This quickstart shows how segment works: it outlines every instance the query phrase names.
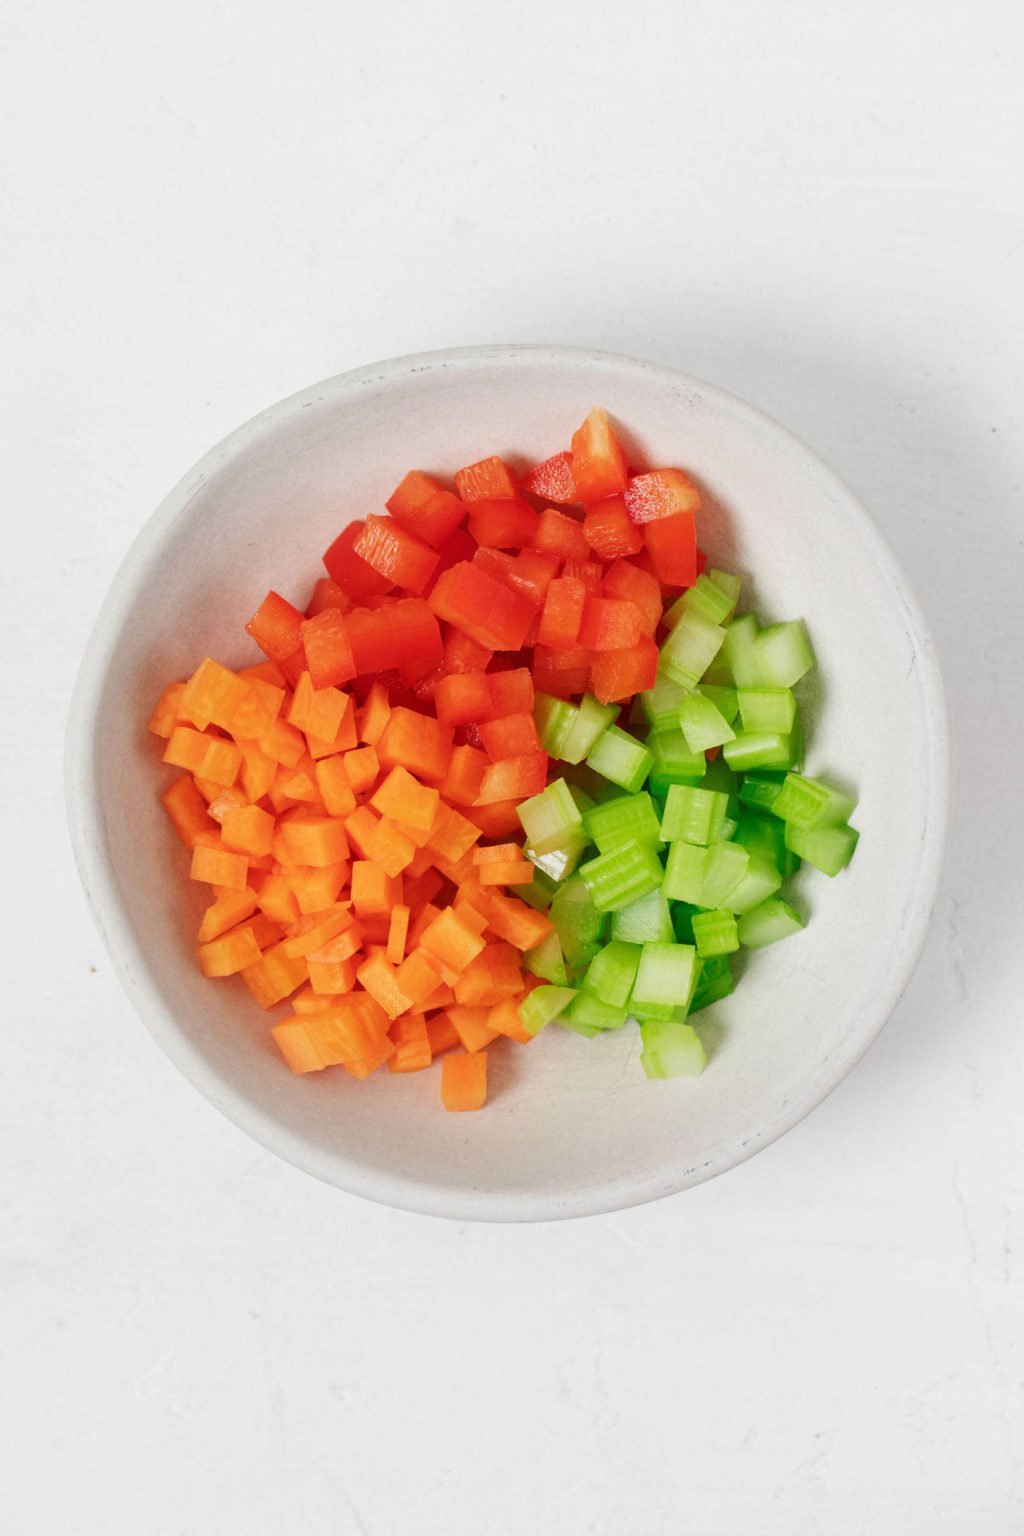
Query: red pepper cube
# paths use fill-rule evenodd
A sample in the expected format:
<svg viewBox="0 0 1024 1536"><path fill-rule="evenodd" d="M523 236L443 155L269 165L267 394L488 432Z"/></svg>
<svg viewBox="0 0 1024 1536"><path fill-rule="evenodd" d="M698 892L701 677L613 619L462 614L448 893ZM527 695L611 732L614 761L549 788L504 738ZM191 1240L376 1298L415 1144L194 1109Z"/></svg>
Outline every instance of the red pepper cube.
<svg viewBox="0 0 1024 1536"><path fill-rule="evenodd" d="M589 546L586 539L582 522L555 508L549 507L541 512L532 543L534 548L557 554L562 559L575 558L586 559L589 554Z"/></svg>
<svg viewBox="0 0 1024 1536"><path fill-rule="evenodd" d="M464 503L490 499L510 499L516 496L515 483L507 466L498 456L491 456L458 471L454 477L457 493Z"/></svg>
<svg viewBox="0 0 1024 1536"><path fill-rule="evenodd" d="M560 452L532 468L521 481L521 488L542 499L557 504L571 504L579 501L572 465L572 455L567 452Z"/></svg>
<svg viewBox="0 0 1024 1536"><path fill-rule="evenodd" d="M528 668L522 667L488 673L486 679L491 705L487 718L491 719L519 712L532 712L535 693L532 675Z"/></svg>
<svg viewBox="0 0 1024 1536"><path fill-rule="evenodd" d="M530 602L520 593L513 591L472 563L461 562L444 573L435 585L428 600L434 615L462 631L479 644L494 650L520 650L529 629L534 610Z"/></svg>
<svg viewBox="0 0 1024 1536"><path fill-rule="evenodd" d="M480 645L462 632L453 629L444 637L442 666L447 674L480 671L485 671L493 656L493 651Z"/></svg>
<svg viewBox="0 0 1024 1536"><path fill-rule="evenodd" d="M546 787L548 756L542 749L491 763L485 771L476 805L483 806L498 802L517 802L539 793Z"/></svg>
<svg viewBox="0 0 1024 1536"><path fill-rule="evenodd" d="M305 616L276 592L270 590L256 612L245 626L246 631L270 660L283 664L296 654L301 644L300 627Z"/></svg>
<svg viewBox="0 0 1024 1536"><path fill-rule="evenodd" d="M438 555L426 542L388 517L369 515L353 546L353 552L381 575L405 590L420 594L427 584L438 563Z"/></svg>
<svg viewBox="0 0 1024 1536"><path fill-rule="evenodd" d="M595 596L587 594L579 634L579 644L586 649L597 652L623 649L634 645L642 636L644 623L642 611L630 600Z"/></svg>
<svg viewBox="0 0 1024 1536"><path fill-rule="evenodd" d="M371 596L384 594L392 590L395 582L381 574L355 553L354 547L364 528L364 521L358 520L347 525L323 555L323 562L332 580L351 598L357 601Z"/></svg>
<svg viewBox="0 0 1024 1536"><path fill-rule="evenodd" d="M582 582L574 578L560 577L552 581L547 590L537 632L537 644L558 649L570 649L577 645L587 594L586 588Z"/></svg>
<svg viewBox="0 0 1024 1536"><path fill-rule="evenodd" d="M542 602L548 587L558 573L560 561L556 553L531 548L523 548L518 552L508 572L508 579L510 584L539 606Z"/></svg>
<svg viewBox="0 0 1024 1536"><path fill-rule="evenodd" d="M436 549L440 549L452 536L461 524L465 515L465 505L449 490L432 477L420 471L410 471L385 503L395 521Z"/></svg>
<svg viewBox="0 0 1024 1536"><path fill-rule="evenodd" d="M645 543L657 576L663 587L691 587L697 579L697 554L695 525L693 512L681 512L646 523L643 528Z"/></svg>
<svg viewBox="0 0 1024 1536"><path fill-rule="evenodd" d="M413 664L422 667L421 676L434 669L442 660L443 648L440 631L436 618L425 600L408 597L379 608L356 608L346 617L356 671L358 675L376 674Z"/></svg>
<svg viewBox="0 0 1024 1536"><path fill-rule="evenodd" d="M617 559L609 566L604 575L602 586L603 594L609 597L625 599L635 604L641 611L644 621L644 633L654 635L662 617L663 603L659 581L650 571L644 570L630 559Z"/></svg>
<svg viewBox="0 0 1024 1536"><path fill-rule="evenodd" d="M306 618L312 618L328 608L337 608L344 612L352 607L351 599L330 577L317 579L305 614Z"/></svg>
<svg viewBox="0 0 1024 1536"><path fill-rule="evenodd" d="M583 648L559 649L538 645L533 651L533 678L536 689L563 699L568 699L587 691L591 662L591 653Z"/></svg>
<svg viewBox="0 0 1024 1536"><path fill-rule="evenodd" d="M323 689L350 681L356 676L357 669L354 661L348 626L348 617L338 609L329 608L312 619L304 620L301 626L301 636L310 677L314 688Z"/></svg>
<svg viewBox="0 0 1024 1536"><path fill-rule="evenodd" d="M491 498L476 500L471 503L468 518L469 531L479 546L506 550L517 550L531 541L539 524L539 516L526 501L518 497L508 498Z"/></svg>
<svg viewBox="0 0 1024 1536"><path fill-rule="evenodd" d="M591 505L587 508L584 518L584 535L591 550L602 560L607 561L637 553L643 548L643 538L636 525L631 519L623 496L617 495Z"/></svg>
<svg viewBox="0 0 1024 1536"><path fill-rule="evenodd" d="M684 471L677 469L662 469L632 477L625 491L624 501L630 517L635 524L642 525L682 513L693 515L700 509L701 497L699 489L695 483Z"/></svg>
<svg viewBox="0 0 1024 1536"><path fill-rule="evenodd" d="M572 438L572 469L579 500L587 504L625 491L628 479L625 455L604 410L596 408L591 411L582 425Z"/></svg>
<svg viewBox="0 0 1024 1536"><path fill-rule="evenodd" d="M600 703L605 704L622 701L655 686L659 656L658 648L654 639L643 634L635 644L627 648L596 653L591 664L589 690Z"/></svg>
<svg viewBox="0 0 1024 1536"><path fill-rule="evenodd" d="M564 560L561 573L563 576L580 581L589 593L600 594L602 589L603 569L597 561L575 557L571 557Z"/></svg>
<svg viewBox="0 0 1024 1536"><path fill-rule="evenodd" d="M494 761L521 756L529 753L543 750L532 713L521 712L482 722L478 728L482 744L489 757Z"/></svg>

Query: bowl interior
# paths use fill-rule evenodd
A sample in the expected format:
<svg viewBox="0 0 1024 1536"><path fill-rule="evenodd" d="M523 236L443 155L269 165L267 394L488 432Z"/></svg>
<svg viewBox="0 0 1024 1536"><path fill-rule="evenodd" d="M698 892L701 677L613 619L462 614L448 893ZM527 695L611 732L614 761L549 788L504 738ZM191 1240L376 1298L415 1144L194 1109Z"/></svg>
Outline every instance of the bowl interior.
<svg viewBox="0 0 1024 1536"><path fill-rule="evenodd" d="M338 1186L416 1210L514 1220L608 1209L683 1187L734 1163L796 1121L838 1081L878 1031L911 972L935 889L945 809L945 741L940 684L930 646L890 556L853 498L824 466L784 431L731 397L666 370L602 354L498 347L401 361L337 378L273 408L218 447L172 493L130 553L106 602L83 667L69 738L69 798L80 868L102 929L137 1009L172 1057L210 1099L263 1143ZM304 604L326 545L349 519L377 509L408 467L447 473L492 451L522 462L555 451L594 402L603 403L620 423L638 462L684 464L702 480L709 500L699 539L714 561L740 572L761 619L806 618L820 665L806 694L809 769L857 787L862 838L855 862L837 881L803 871L797 890L812 919L805 933L749 958L739 991L698 1019L712 1061L700 1080L647 1084L633 1027L593 1043L552 1027L530 1047L493 1051L491 1101L485 1114L452 1117L439 1110L437 1072L355 1082L339 1071L293 1078L278 1059L263 1015L238 980L210 984L195 969L192 941L203 899L156 798L169 776L144 722L162 687L208 654L238 665L255 658L241 627L269 586Z"/></svg>

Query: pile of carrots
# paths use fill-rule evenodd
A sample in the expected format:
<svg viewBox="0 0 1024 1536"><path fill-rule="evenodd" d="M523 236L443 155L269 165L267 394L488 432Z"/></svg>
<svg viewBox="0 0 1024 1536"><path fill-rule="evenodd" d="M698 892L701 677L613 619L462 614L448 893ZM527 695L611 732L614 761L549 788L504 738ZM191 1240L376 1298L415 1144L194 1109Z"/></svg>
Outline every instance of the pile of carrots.
<svg viewBox="0 0 1024 1536"><path fill-rule="evenodd" d="M291 999L292 1014L270 1028L287 1066L299 1074L336 1065L360 1079L386 1064L390 1072L416 1072L443 1054L441 1097L448 1110L478 1109L486 1100L487 1046L500 1037L528 1043L517 1007L537 981L520 961L553 931L549 918L513 893L530 887L534 867L524 855L517 806L546 787L549 764L533 718L534 688L565 699L589 689L602 703L628 699L654 683L658 657L654 637L665 596L696 580L695 489L686 476L670 470L632 477L604 411L593 411L565 452L516 479L501 458L488 458L457 473L454 491L419 470L407 475L387 503L388 513L348 524L324 555L325 570L304 612L271 591L246 626L266 660L234 671L206 657L188 680L169 685L148 725L165 742L164 761L181 771L161 799L191 858L191 876L214 891L198 933L198 963L207 977L239 976L264 1009Z"/></svg>

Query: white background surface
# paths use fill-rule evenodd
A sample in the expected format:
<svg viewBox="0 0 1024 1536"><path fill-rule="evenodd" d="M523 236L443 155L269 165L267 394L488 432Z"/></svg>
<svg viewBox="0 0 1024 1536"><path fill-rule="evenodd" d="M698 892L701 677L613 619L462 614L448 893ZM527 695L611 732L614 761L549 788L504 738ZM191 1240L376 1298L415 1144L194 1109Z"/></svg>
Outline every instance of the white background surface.
<svg viewBox="0 0 1024 1536"><path fill-rule="evenodd" d="M6 1043L0 1075L2 1527L20 1533L406 1536L735 1535L1009 1536L1024 1529L1024 1174L1022 1166L1021 751L1024 202L1020 181L1024 13L1016 3L678 4L181 3L166 7L9 1L0 6L3 246L3 750ZM926 954L904 1003L862 1066L809 1121L741 1169L676 1199L612 1217L532 1229L466 1227L379 1210L316 1184L251 1145L181 1081L128 1011L77 890L64 829L59 765L64 714L80 650L115 565L152 506L209 444L264 405L314 379L394 353L499 339L600 345L666 361L731 388L790 424L847 478L883 524L935 627L949 680L959 779L947 876Z"/></svg>

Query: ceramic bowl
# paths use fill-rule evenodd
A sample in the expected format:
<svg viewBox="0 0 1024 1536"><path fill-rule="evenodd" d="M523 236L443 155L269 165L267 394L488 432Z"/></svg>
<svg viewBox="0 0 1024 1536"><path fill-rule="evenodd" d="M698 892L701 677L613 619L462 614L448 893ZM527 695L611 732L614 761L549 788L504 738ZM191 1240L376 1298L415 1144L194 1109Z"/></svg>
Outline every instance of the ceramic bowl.
<svg viewBox="0 0 1024 1536"><path fill-rule="evenodd" d="M214 448L178 483L140 533L107 594L83 661L68 728L67 793L75 852L88 899L130 1001L167 1054L209 1101L265 1147L339 1188L408 1210L466 1219L533 1220L608 1211L681 1190L732 1167L785 1132L825 1098L872 1043L907 984L922 944L939 877L948 799L948 737L941 680L931 640L898 566L860 503L824 464L786 430L736 397L664 367L605 353L539 346L494 346L402 358L343 374L271 407ZM494 451L525 464L562 446L593 403L603 404L621 426L634 462L681 464L699 476L708 495L699 540L714 562L741 573L761 621L804 616L820 663L805 690L809 769L858 788L861 843L851 867L834 881L806 868L798 877L798 896L811 915L804 933L749 957L739 990L699 1019L711 1061L700 1079L647 1083L640 1067L638 1032L631 1026L594 1043L551 1027L528 1049L493 1052L491 1099L484 1113L452 1116L440 1110L437 1071L356 1082L337 1070L295 1078L281 1064L262 1014L238 979L211 984L196 971L192 944L204 893L187 878L187 862L157 800L168 774L144 722L166 681L188 674L204 653L238 665L254 658L241 626L270 586L304 602L324 549L348 520L377 510L409 466L444 474Z"/></svg>

